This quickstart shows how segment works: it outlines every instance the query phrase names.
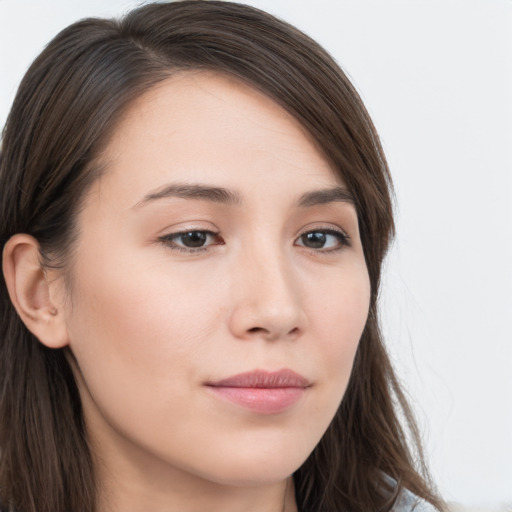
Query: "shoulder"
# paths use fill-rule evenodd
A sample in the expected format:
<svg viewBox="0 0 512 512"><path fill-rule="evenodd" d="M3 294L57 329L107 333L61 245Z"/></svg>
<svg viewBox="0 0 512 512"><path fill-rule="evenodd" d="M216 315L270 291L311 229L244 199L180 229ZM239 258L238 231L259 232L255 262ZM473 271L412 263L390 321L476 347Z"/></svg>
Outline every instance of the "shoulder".
<svg viewBox="0 0 512 512"><path fill-rule="evenodd" d="M392 510L392 512L437 512L437 509L435 508L429 503L423 500L407 490L403 490L401 493Z"/></svg>

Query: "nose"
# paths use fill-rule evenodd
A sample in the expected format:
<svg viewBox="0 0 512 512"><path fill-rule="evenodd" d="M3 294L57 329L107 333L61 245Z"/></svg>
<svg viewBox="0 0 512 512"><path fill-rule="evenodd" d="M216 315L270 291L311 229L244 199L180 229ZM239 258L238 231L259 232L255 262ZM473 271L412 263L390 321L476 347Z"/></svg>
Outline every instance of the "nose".
<svg viewBox="0 0 512 512"><path fill-rule="evenodd" d="M307 318L303 307L298 279L294 275L293 268L281 257L270 256L268 253L259 257L252 256L244 259L243 263L239 266L233 285L234 304L229 322L231 331L238 339L261 339L269 341L274 341L282 339L293 340L301 336L306 326Z"/></svg>

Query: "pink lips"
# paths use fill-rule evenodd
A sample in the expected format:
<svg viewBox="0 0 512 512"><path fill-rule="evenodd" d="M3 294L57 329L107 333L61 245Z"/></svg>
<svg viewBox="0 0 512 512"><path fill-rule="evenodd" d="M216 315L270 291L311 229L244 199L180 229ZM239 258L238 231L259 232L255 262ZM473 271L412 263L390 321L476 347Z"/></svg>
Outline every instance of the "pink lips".
<svg viewBox="0 0 512 512"><path fill-rule="evenodd" d="M271 372L259 370L243 373L218 381L206 383L207 387L216 395L223 399L262 414L274 414L284 411L297 402L311 385L304 377L288 369Z"/></svg>

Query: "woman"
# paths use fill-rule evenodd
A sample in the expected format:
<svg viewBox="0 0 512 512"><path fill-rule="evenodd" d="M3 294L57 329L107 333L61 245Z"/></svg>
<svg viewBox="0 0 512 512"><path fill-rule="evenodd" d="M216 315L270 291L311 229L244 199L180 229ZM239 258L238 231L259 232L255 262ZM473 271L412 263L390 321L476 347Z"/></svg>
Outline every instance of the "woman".
<svg viewBox="0 0 512 512"><path fill-rule="evenodd" d="M376 132L355 90L331 58L315 43L294 28L258 10L232 3L198 0L143 6L119 21L84 20L61 32L35 61L22 82L4 131L1 167L1 241L3 253L1 361L0 489L2 509L20 512L92 511L296 511L443 510L443 505L416 468L423 469L417 433L382 344L378 329L377 300L381 264L393 230L389 175ZM411 454L397 416L403 415L416 443Z"/></svg>

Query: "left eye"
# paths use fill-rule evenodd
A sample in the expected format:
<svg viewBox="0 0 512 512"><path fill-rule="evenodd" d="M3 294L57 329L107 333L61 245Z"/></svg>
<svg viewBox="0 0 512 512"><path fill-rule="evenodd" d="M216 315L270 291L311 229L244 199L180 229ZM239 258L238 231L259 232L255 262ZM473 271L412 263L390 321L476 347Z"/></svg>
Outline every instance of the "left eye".
<svg viewBox="0 0 512 512"><path fill-rule="evenodd" d="M203 230L191 230L188 231L173 233L163 236L160 240L165 244L169 246L173 249L189 251L204 249L212 245L218 244L220 243L218 234L211 231Z"/></svg>
<svg viewBox="0 0 512 512"><path fill-rule="evenodd" d="M296 244L302 246L312 249L323 250L334 250L339 249L343 246L348 246L349 244L348 236L339 231L333 230L313 230L315 231L310 231L303 234L297 239Z"/></svg>

